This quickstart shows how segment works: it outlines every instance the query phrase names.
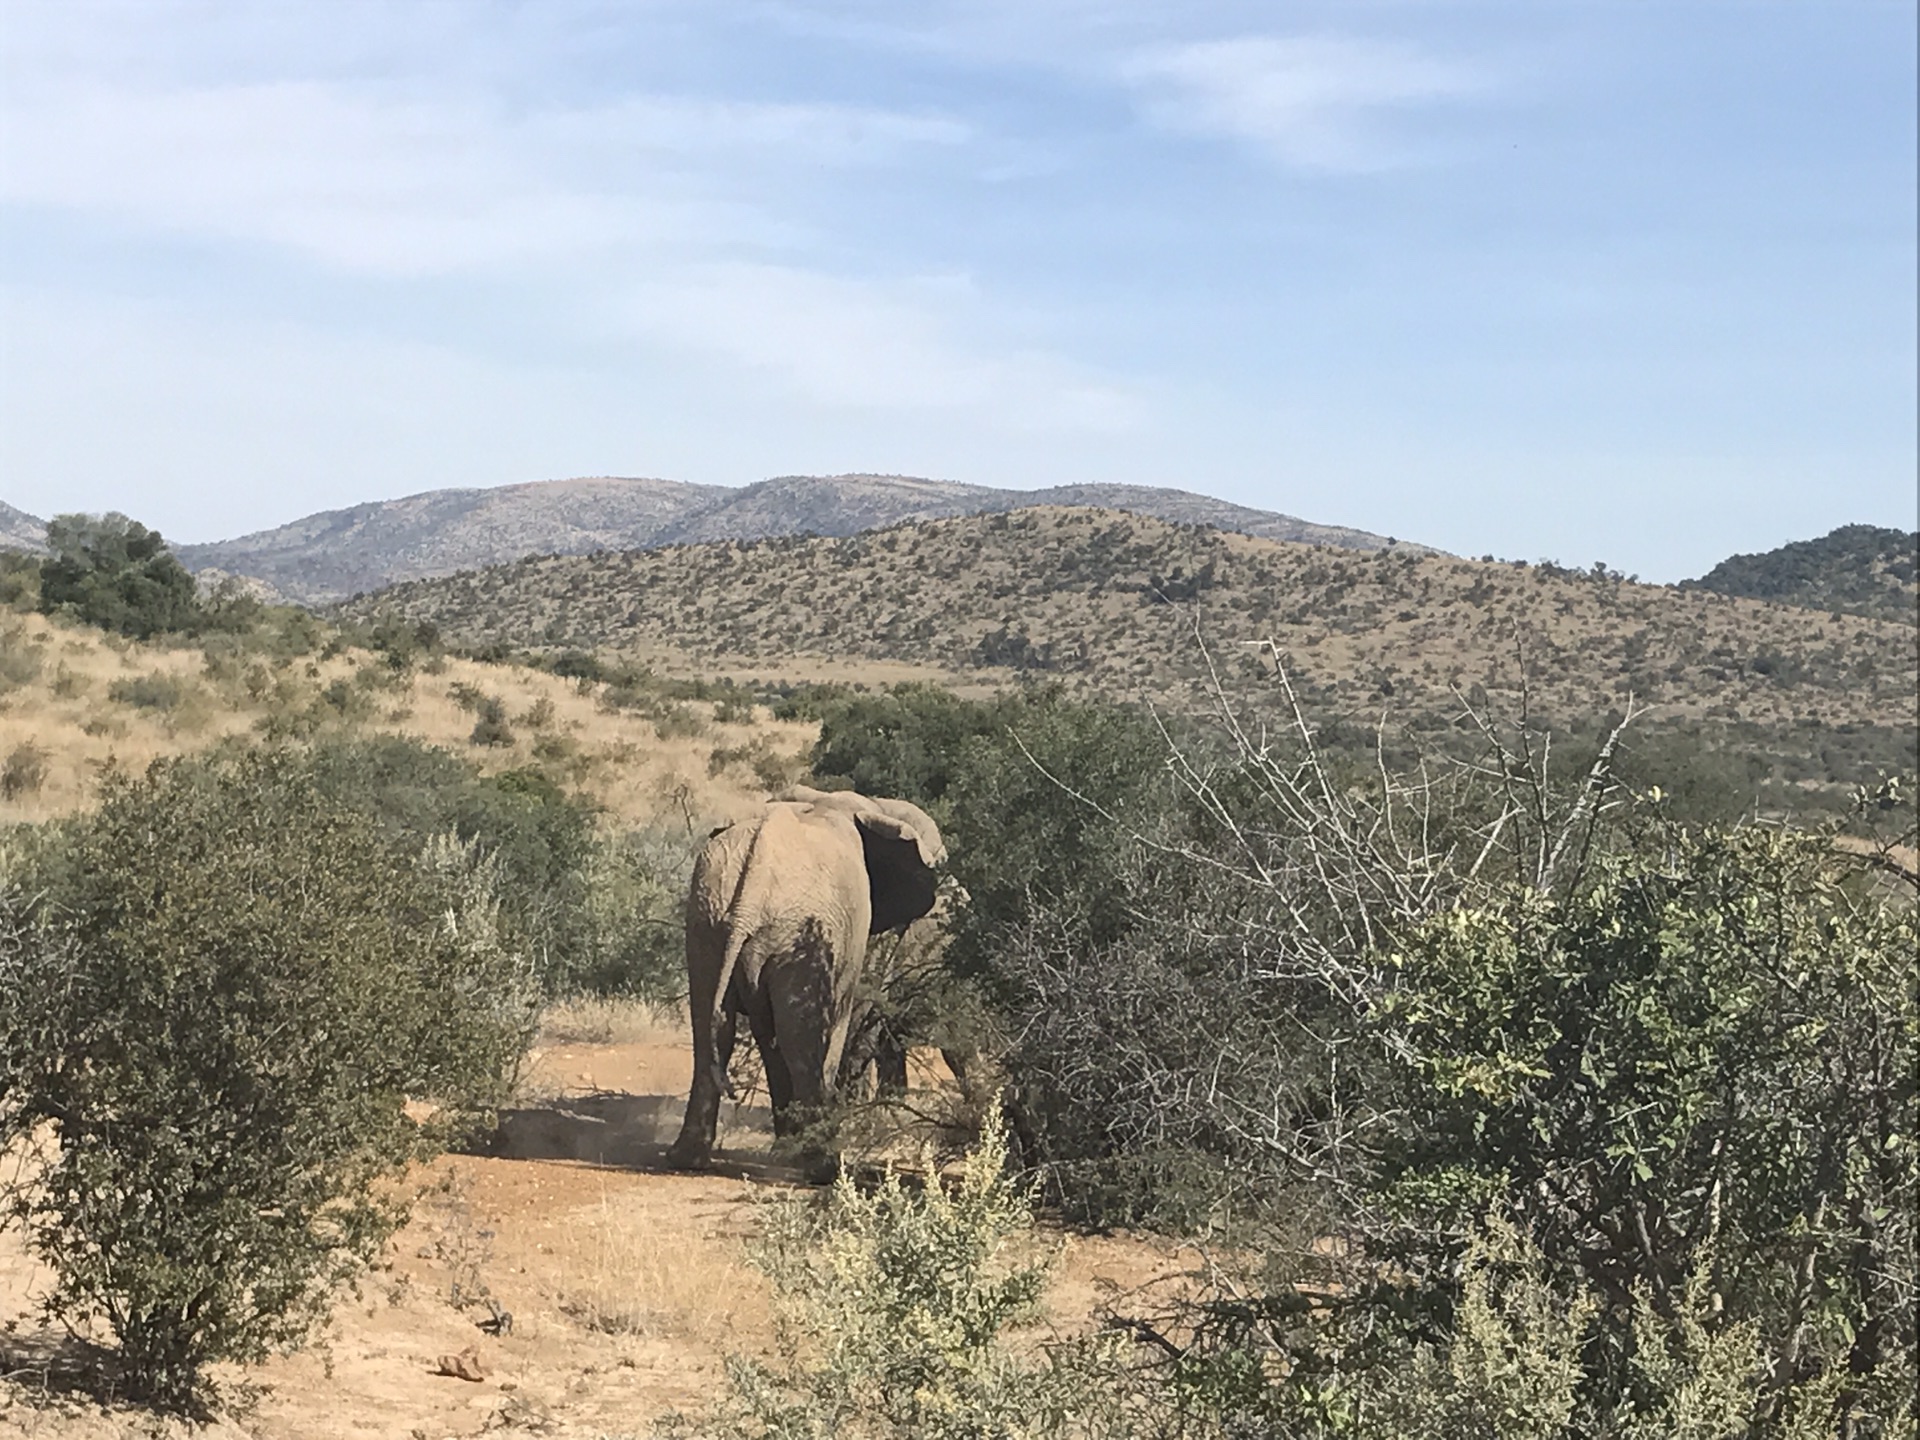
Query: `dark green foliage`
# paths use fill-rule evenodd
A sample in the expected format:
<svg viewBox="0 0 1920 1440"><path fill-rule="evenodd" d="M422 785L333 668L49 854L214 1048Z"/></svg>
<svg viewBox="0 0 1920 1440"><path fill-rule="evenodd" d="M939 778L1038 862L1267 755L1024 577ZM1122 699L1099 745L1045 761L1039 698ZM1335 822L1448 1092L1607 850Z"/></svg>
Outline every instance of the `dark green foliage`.
<svg viewBox="0 0 1920 1440"><path fill-rule="evenodd" d="M36 638L28 635L24 626L16 624L0 627L0 695L28 684L40 676L44 667L44 645Z"/></svg>
<svg viewBox="0 0 1920 1440"><path fill-rule="evenodd" d="M508 720L504 701L496 695L481 696L473 708L476 718L468 743L489 747L511 745L515 740Z"/></svg>
<svg viewBox="0 0 1920 1440"><path fill-rule="evenodd" d="M1170 797L1165 740L1148 715L1126 706L1070 700L1057 687L1020 690L988 702L966 701L931 686L904 686L879 694L818 694L805 703L821 720L821 737L811 760L817 780L871 794L896 796L923 805L941 824L952 856L950 869L972 897L961 924L953 962L965 973L986 974L997 932L1038 906L1086 917L1093 943L1102 943L1131 924L1122 860L1134 851L1123 824L1152 828Z"/></svg>
<svg viewBox="0 0 1920 1440"><path fill-rule="evenodd" d="M0 765L0 800L13 801L38 792L47 777L49 756L46 750L29 739L16 746L7 756L4 765Z"/></svg>
<svg viewBox="0 0 1920 1440"><path fill-rule="evenodd" d="M403 675L417 665L441 654L441 640L437 627L428 622L409 623L391 619L383 619L370 626L348 627L346 633L382 657L390 670Z"/></svg>
<svg viewBox="0 0 1920 1440"><path fill-rule="evenodd" d="M416 850L431 838L450 833L473 846L496 867L502 927L533 958L545 987L558 994L585 986L606 988L616 977L592 974L587 875L595 844L591 810L537 771L519 770L486 777L458 756L402 737L355 737L321 741L312 752L315 782L331 799L368 816L397 843Z"/></svg>
<svg viewBox="0 0 1920 1440"><path fill-rule="evenodd" d="M188 685L176 676L155 673L112 681L108 689L108 698L138 709L172 711L182 704L188 693Z"/></svg>
<svg viewBox="0 0 1920 1440"><path fill-rule="evenodd" d="M29 610L37 608L40 586L41 561L38 556L7 549L0 549L0 605Z"/></svg>
<svg viewBox="0 0 1920 1440"><path fill-rule="evenodd" d="M1497 1416L1513 1435L1808 1435L1829 1406L1858 1437L1876 1436L1914 1379L1915 912L1821 839L1681 824L1674 816L1737 819L1755 774L1667 729L1613 752L1641 799L1600 766L1604 732L1546 751L1539 732L1500 725L1412 765L1406 735L1383 737L1380 760L1330 726L1331 751L1286 726L1169 739L1142 715L1039 692L984 705L913 691L806 697L823 724L817 772L933 807L971 895L945 958L994 1043L1021 1157L1069 1219L1221 1227L1266 1256L1266 1271L1186 1316L1195 1338L1165 1377L1200 1408L1274 1434L1441 1434Z"/></svg>
<svg viewBox="0 0 1920 1440"><path fill-rule="evenodd" d="M158 763L143 778L109 780L98 812L68 825L42 853L24 892L40 895L32 921L10 900L0 941L0 1144L52 1124L57 1148L37 1187L11 1197L33 1245L58 1277L47 1307L67 1319L103 1316L117 1338L128 1385L163 1406L197 1405L206 1363L254 1359L306 1336L338 1283L370 1260L402 1216L381 1180L442 1142L460 1117L494 1102L525 1044L532 1014L524 963L496 941L483 875L466 865L434 865L328 795L306 757L259 751L223 761ZM443 1121L422 1128L402 1112L408 1097L441 1102Z"/></svg>
<svg viewBox="0 0 1920 1440"><path fill-rule="evenodd" d="M1847 525L1815 540L1793 542L1764 553L1733 555L1687 586L1726 594L1910 623L1916 622L1916 560L1920 547L1920 533L1867 525Z"/></svg>
<svg viewBox="0 0 1920 1440"><path fill-rule="evenodd" d="M41 564L39 608L46 613L66 612L102 629L143 639L160 633L193 630L202 620L193 578L167 548L160 534L122 515L113 512L103 516L61 515L49 521L47 541L51 553Z"/></svg>

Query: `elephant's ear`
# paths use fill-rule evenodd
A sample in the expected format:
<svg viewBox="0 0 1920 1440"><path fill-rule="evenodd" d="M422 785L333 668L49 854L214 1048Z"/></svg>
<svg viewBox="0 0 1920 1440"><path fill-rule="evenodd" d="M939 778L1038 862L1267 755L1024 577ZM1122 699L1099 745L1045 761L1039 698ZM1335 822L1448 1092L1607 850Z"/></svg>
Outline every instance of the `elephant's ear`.
<svg viewBox="0 0 1920 1440"><path fill-rule="evenodd" d="M946 850L933 821L905 802L869 801L854 810L853 818L861 836L872 901L871 934L900 928L926 915L934 906L937 883L936 867L945 861Z"/></svg>

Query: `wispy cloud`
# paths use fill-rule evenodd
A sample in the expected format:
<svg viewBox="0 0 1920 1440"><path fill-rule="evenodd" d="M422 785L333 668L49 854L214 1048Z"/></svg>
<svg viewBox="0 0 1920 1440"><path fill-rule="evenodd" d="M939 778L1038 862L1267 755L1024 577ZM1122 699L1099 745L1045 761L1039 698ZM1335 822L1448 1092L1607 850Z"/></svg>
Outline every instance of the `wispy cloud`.
<svg viewBox="0 0 1920 1440"><path fill-rule="evenodd" d="M947 280L861 274L820 227L821 199L838 174L924 164L965 151L980 138L968 123L937 111L634 89L520 104L499 80L443 73L430 84L385 80L364 62L303 75L285 64L238 78L170 63L143 74L118 61L106 68L84 47L46 49L0 92L0 203L90 217L132 237L163 236L276 250L292 262L390 282L444 277L498 289L537 287L556 327L584 326L599 342L706 358L821 407L978 414L994 428L1100 429L1123 423L1131 404L1120 392L995 325L995 298Z"/></svg>
<svg viewBox="0 0 1920 1440"><path fill-rule="evenodd" d="M1139 414L1136 396L1047 353L991 346L968 334L959 314L981 299L966 282L952 280L889 284L836 278L800 268L765 264L716 264L694 267L634 290L624 311L631 325L675 343L770 376L792 392L829 405L980 413L997 427L1108 431L1126 429Z"/></svg>
<svg viewBox="0 0 1920 1440"><path fill-rule="evenodd" d="M1346 38L1249 36L1161 47L1136 54L1122 65L1121 76L1137 90L1148 119L1171 130L1252 142L1285 166L1314 171L1372 170L1392 166L1407 154L1383 120L1388 114L1469 96L1486 88L1487 78L1468 68L1402 47Z"/></svg>
<svg viewBox="0 0 1920 1440"><path fill-rule="evenodd" d="M644 95L593 107L511 114L485 97L396 97L311 81L142 89L81 82L10 87L2 109L7 137L0 169L0 201L109 215L134 227L281 246L338 268L389 275L457 273L624 247L782 242L788 230L714 180L716 160L741 167L888 163L915 146L963 144L966 128L945 119L849 107L765 104Z"/></svg>

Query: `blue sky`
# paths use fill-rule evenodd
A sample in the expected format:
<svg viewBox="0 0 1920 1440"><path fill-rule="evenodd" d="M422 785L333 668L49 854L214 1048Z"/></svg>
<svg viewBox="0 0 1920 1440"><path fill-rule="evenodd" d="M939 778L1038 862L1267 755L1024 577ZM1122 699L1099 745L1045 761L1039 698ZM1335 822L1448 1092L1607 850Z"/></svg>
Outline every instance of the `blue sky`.
<svg viewBox="0 0 1920 1440"><path fill-rule="evenodd" d="M89 3L0 0L0 498L32 511L121 508L181 541L225 537L367 498L576 475L628 473L736 485L777 474L881 471L1021 487L1102 480L1169 485L1471 553L1608 564L1663 581L1850 521L1914 525L1916 471L1915 8L1906 0L1524 3L686 3Z"/></svg>

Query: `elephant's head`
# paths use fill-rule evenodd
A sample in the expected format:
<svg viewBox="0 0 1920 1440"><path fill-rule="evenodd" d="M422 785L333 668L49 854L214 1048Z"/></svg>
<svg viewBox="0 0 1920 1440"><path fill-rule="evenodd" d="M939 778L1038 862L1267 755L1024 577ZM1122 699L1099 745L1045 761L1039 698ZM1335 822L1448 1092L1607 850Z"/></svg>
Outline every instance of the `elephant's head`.
<svg viewBox="0 0 1920 1440"><path fill-rule="evenodd" d="M938 868L946 861L946 849L935 821L917 806L902 800L866 796L852 791L827 792L794 785L778 798L847 813L859 830L869 882L872 913L870 934L900 929L927 914L935 905Z"/></svg>

